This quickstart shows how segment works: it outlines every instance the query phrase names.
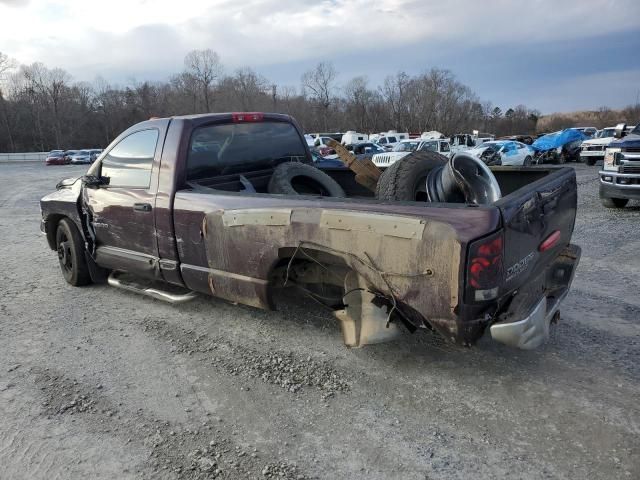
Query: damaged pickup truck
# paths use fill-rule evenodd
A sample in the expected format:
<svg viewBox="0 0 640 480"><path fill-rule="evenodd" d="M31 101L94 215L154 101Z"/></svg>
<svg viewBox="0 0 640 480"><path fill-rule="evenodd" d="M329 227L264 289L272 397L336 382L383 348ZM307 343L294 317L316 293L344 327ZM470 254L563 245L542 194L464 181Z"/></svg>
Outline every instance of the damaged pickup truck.
<svg viewBox="0 0 640 480"><path fill-rule="evenodd" d="M354 347L395 338L402 330L431 329L457 344L471 345L488 330L494 340L523 349L535 348L547 339L551 321L558 318L560 303L567 294L579 260L580 248L570 243L576 212L577 182L572 168L477 167L472 163L459 165L433 152L418 152L387 168L377 184L377 194L359 184L357 175L347 169L317 170L303 135L295 121L287 115L260 113L226 113L154 119L134 125L120 135L81 178L59 182L57 190L41 199L42 229L52 250L56 251L65 281L76 286L98 281L177 303L191 299L198 292L265 309L274 308L273 293L280 288L295 290L331 308L341 324L345 344ZM471 181L454 184L446 180L446 169L456 174L467 167Z"/></svg>

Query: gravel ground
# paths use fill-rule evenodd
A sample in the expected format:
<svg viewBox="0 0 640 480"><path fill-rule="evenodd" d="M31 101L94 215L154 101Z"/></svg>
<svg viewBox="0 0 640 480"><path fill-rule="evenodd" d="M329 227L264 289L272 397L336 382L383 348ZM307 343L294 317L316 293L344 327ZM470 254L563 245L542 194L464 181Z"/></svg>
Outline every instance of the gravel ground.
<svg viewBox="0 0 640 480"><path fill-rule="evenodd" d="M573 241L584 248L573 290L563 306L561 323L553 328L549 343L534 352L514 351L484 339L473 349L456 348L425 332L407 335L394 342L360 349L344 348L337 323L322 310L299 299L280 298L278 312L266 312L205 297L177 307L101 285L74 289L63 281L55 256L39 233L38 198L52 190L58 179L82 173L82 167L3 164L0 168L0 233L2 240L0 282L0 479L166 478L401 479L587 478L591 479L640 478L640 295L640 235L640 207L637 202L618 212L601 208L597 194L597 167L576 166L579 183L579 211Z"/></svg>

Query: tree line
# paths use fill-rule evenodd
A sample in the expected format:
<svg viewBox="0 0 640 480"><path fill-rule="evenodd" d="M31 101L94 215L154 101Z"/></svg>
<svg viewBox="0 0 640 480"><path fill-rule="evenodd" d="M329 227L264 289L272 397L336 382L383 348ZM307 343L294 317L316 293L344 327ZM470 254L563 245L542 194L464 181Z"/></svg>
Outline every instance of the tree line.
<svg viewBox="0 0 640 480"><path fill-rule="evenodd" d="M9 152L77 148L104 147L130 125L149 118L196 113L234 111L271 111L293 115L307 132L355 130L366 133L395 129L399 131L418 132L434 130L449 134L479 130L499 135L535 133L540 113L521 104L505 111L480 98L449 71L435 68L415 76L402 72L387 77L380 86L371 86L366 76L357 76L339 85L337 71L330 62L321 62L301 76L299 85L279 85L271 82L251 68L243 68L227 73L219 55L210 49L190 51L184 59L184 69L163 81L134 81L124 86L112 84L100 77L93 82L75 81L64 69L48 67L41 63L20 64L0 52L0 151Z"/></svg>

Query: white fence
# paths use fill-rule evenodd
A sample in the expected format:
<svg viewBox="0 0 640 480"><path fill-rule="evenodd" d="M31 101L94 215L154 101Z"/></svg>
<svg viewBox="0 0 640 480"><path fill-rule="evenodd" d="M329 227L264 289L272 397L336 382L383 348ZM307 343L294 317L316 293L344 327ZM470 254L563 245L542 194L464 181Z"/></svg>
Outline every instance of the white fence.
<svg viewBox="0 0 640 480"><path fill-rule="evenodd" d="M0 153L0 163L25 162L44 162L49 152L26 152L24 153Z"/></svg>

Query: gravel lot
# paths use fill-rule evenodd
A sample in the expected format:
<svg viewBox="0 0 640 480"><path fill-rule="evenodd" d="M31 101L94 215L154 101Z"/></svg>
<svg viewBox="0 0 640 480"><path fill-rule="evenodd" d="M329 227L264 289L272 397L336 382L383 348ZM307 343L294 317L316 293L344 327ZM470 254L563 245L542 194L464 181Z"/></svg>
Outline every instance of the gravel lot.
<svg viewBox="0 0 640 480"><path fill-rule="evenodd" d="M579 213L573 241L583 247L583 255L573 288L549 343L534 352L514 351L485 339L474 349L456 348L425 332L408 335L395 342L361 349L345 349L336 320L303 300L279 299L279 312L266 312L205 297L178 307L104 286L72 288L61 277L56 257L39 233L39 198L53 189L58 179L83 173L82 167L2 164L0 168L0 233L2 240L0 282L0 478L33 479L137 478L432 479L547 478L588 479L640 478L640 204L632 202L626 210L612 211L600 206L597 191L597 167L576 166L579 183Z"/></svg>

